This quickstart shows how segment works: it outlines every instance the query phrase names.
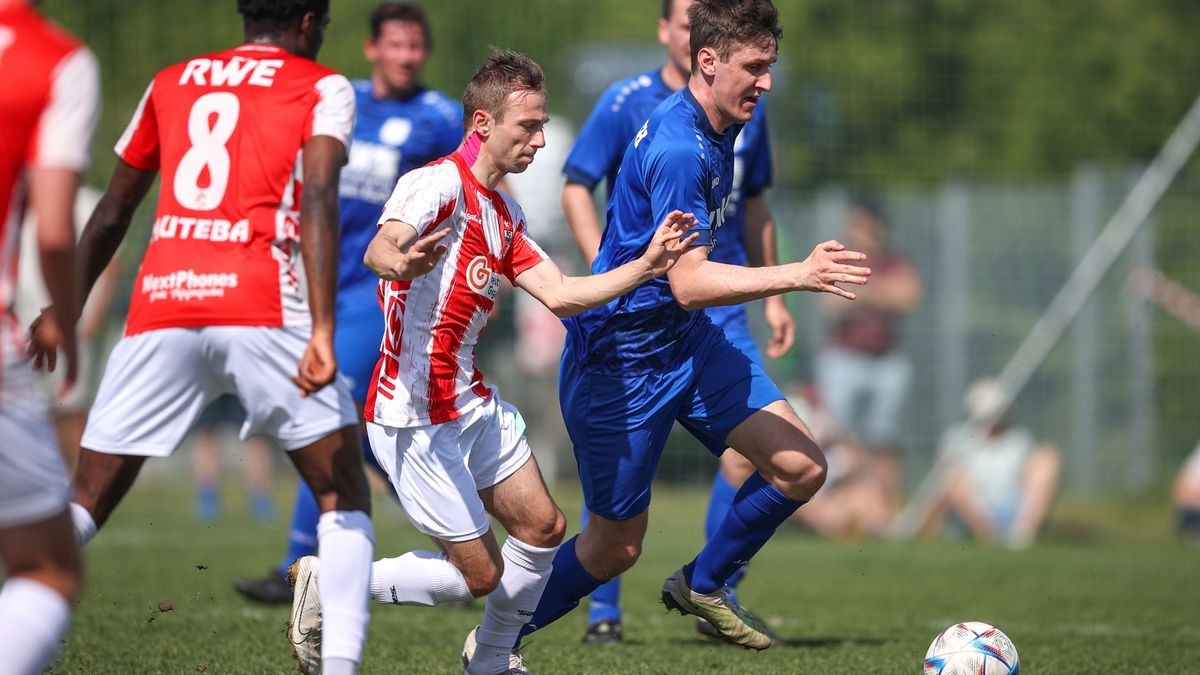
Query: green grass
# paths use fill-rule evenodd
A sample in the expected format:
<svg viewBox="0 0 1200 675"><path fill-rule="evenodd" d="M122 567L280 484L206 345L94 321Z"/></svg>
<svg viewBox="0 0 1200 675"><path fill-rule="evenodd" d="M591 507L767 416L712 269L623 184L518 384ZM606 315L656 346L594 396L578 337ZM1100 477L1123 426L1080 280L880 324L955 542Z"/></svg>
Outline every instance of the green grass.
<svg viewBox="0 0 1200 675"><path fill-rule="evenodd" d="M770 620L787 645L762 653L695 642L690 620L665 612L657 600L662 579L692 555L700 542L703 491L663 487L657 491L644 556L624 580L626 644L610 647L580 646L584 617L580 609L535 636L525 653L537 673L919 673L925 649L940 629L959 620L984 620L1002 627L1016 643L1025 673L1195 673L1194 659L1200 652L1200 553L1181 548L1170 539L1168 508L1156 503L1060 504L1050 542L1021 553L954 542L893 545L872 542L850 545L818 540L786 527L757 558L740 595L749 606ZM242 520L235 495L222 520L210 527L191 520L188 488L150 477L135 489L87 552L88 584L72 631L54 673L279 673L296 671L284 633L288 610L243 602L230 587L235 578L259 575L280 556L285 524L269 527ZM465 633L478 622L481 610L374 606L363 672L459 673L458 651ZM377 504L378 554L392 556L429 543L407 525L391 503ZM567 486L556 491L567 514L578 513L578 495ZM158 610L163 600L172 603L171 611Z"/></svg>

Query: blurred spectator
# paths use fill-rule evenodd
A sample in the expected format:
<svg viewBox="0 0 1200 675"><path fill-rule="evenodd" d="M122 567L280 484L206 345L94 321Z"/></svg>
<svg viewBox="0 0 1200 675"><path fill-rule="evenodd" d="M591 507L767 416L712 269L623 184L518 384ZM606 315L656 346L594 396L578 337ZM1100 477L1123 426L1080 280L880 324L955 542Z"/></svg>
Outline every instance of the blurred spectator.
<svg viewBox="0 0 1200 675"><path fill-rule="evenodd" d="M815 366L815 375L822 399L839 426L859 437L870 453L870 467L890 509L898 509L901 499L901 473L896 451L896 441L905 398L910 385L912 364L899 345L899 321L918 306L922 295L922 284L917 270L903 254L891 247L888 238L888 225L880 211L870 199L861 199L852 204L847 213L843 243L848 249L864 252L867 256L865 264L872 269L871 283L854 290L858 298L852 302L831 294L821 294L820 307L830 327L828 344L820 351Z"/></svg>
<svg viewBox="0 0 1200 675"><path fill-rule="evenodd" d="M194 512L197 518L205 522L214 522L221 511L220 482L222 458L227 428L241 425L245 418L245 412L235 395L224 394L210 403L196 422L193 438L193 461L195 492ZM264 436L250 436L240 447L238 459L243 468L243 478L249 512L254 519L265 523L274 519L275 506L270 494L271 462L272 442Z"/></svg>
<svg viewBox="0 0 1200 675"><path fill-rule="evenodd" d="M65 370L37 371L38 382L48 399L53 401L49 409L56 436L68 468L73 471L78 457L87 411L96 390L97 380L95 371L97 360L103 361L104 334L112 298L119 281L119 263L115 256L97 282L85 305L77 326L78 372L75 387L64 394L59 393ZM14 301L14 310L23 325L29 325L50 302L42 277L36 239L37 229L32 222L34 215L31 210L26 216L21 238L19 283ZM74 209L76 237L81 233L100 196L100 191L82 186L77 193Z"/></svg>
<svg viewBox="0 0 1200 675"><path fill-rule="evenodd" d="M1129 280L1131 289L1152 302L1185 325L1200 331L1200 296L1190 289L1152 269L1138 268L1131 272ZM1179 532L1184 541L1200 548L1200 442L1196 447L1181 468L1175 479L1172 489L1172 498L1177 517Z"/></svg>
<svg viewBox="0 0 1200 675"><path fill-rule="evenodd" d="M1047 442L1038 443L1028 428L1009 425L1003 418L1004 394L995 380L985 379L976 382L966 392L964 403L970 420L947 430L942 438L938 454L950 463L937 498L922 527L922 531L931 535L940 532L947 515L953 515L977 540L1004 544L1013 548L1024 548L1032 544L1047 516L1057 490L1061 467L1061 455L1056 446ZM991 422L978 422L974 420L996 420Z"/></svg>
<svg viewBox="0 0 1200 675"><path fill-rule="evenodd" d="M1179 532L1182 539L1191 546L1200 548L1200 444L1199 442L1178 473L1173 484L1172 496L1177 515Z"/></svg>
<svg viewBox="0 0 1200 675"><path fill-rule="evenodd" d="M822 406L817 392L811 386L789 397L789 401L797 412L808 424L816 440L825 453L828 465L825 484L803 509L799 509L793 517L796 522L821 535L842 540L854 540L864 537L881 536L895 514L894 510L886 501L878 482L873 477L870 465L870 456L857 438L840 427Z"/></svg>

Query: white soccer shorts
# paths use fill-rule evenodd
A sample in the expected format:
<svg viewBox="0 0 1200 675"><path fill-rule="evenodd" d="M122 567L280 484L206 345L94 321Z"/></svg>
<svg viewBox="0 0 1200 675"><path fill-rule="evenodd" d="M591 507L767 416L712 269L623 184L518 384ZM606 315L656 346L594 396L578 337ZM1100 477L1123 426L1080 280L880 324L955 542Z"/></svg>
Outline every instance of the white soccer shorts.
<svg viewBox="0 0 1200 675"><path fill-rule="evenodd" d="M291 380L311 334L306 327L211 326L196 328L167 328L124 337L111 352L82 440L83 447L103 453L160 457L168 456L181 443L207 404L223 393L235 394L248 414L239 434L243 440L252 435L272 436L288 451L305 447L343 427L357 425L357 411L342 377L308 397L300 397L299 389Z"/></svg>
<svg viewBox="0 0 1200 675"><path fill-rule="evenodd" d="M4 364L0 385L0 527L13 527L37 522L51 518L66 509L71 493L70 481L48 416L46 404L37 388L35 376L28 361Z"/></svg>
<svg viewBox="0 0 1200 675"><path fill-rule="evenodd" d="M426 535L450 542L467 541L482 537L491 526L478 491L494 486L521 468L531 458L531 451L524 434L525 423L516 407L500 399L494 389L490 398L456 419L446 423L405 428L390 427L368 422L367 431L373 453L386 472L408 517L417 529Z"/></svg>

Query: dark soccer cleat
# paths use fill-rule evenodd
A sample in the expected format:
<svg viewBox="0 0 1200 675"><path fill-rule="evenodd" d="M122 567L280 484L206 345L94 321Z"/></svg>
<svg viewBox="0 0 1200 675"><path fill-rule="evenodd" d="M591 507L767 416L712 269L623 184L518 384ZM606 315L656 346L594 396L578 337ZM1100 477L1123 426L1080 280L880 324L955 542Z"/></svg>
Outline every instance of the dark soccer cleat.
<svg viewBox="0 0 1200 675"><path fill-rule="evenodd" d="M583 644L599 644L604 645L621 643L623 638L622 625L620 620L613 620L605 619L592 624L588 627L581 641Z"/></svg>
<svg viewBox="0 0 1200 675"><path fill-rule="evenodd" d="M267 575L259 579L245 579L236 581L234 587L237 592L249 600L266 604L279 605L291 603L292 593L286 577L273 568Z"/></svg>

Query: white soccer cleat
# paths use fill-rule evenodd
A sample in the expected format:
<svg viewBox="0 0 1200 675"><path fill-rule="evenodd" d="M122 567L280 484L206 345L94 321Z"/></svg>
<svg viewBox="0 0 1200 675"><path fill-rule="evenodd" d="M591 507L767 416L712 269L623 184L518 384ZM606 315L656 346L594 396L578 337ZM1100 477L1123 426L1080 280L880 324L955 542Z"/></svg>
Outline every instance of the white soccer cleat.
<svg viewBox="0 0 1200 675"><path fill-rule="evenodd" d="M478 675L469 669L469 665L476 651L477 645L476 634L480 627L476 626L467 635L463 645L461 657L465 675ZM509 654L508 669L487 675L533 675L527 667L520 651L515 649Z"/></svg>
<svg viewBox="0 0 1200 675"><path fill-rule="evenodd" d="M316 556L303 556L296 561L288 568L288 580L293 592L292 610L288 626L288 636L301 671L311 675L320 673L321 662L322 622L321 605L317 587L319 560Z"/></svg>
<svg viewBox="0 0 1200 675"><path fill-rule="evenodd" d="M684 615L693 615L706 621L717 635L729 642L748 649L763 650L780 643L780 639L756 616L744 608L723 589L711 594L703 594L692 591L686 580L682 568L665 580L661 595L662 601L668 609L677 611Z"/></svg>

